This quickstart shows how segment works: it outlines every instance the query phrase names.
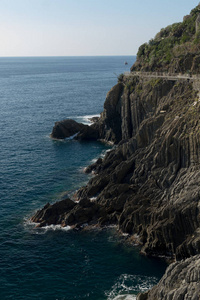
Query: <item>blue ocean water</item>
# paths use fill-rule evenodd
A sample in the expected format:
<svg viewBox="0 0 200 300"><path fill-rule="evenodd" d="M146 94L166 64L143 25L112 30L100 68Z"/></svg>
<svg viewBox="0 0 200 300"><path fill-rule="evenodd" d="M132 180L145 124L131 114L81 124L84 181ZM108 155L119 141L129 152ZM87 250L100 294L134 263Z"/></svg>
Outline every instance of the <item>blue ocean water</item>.
<svg viewBox="0 0 200 300"><path fill-rule="evenodd" d="M26 58L0 58L0 152L0 299L49 300L61 300L85 299L92 300L115 299L120 295L134 295L139 291L147 289L157 282L164 272L166 266L164 262L140 256L138 249L124 243L123 238L118 236L114 228L81 232L75 232L71 230L62 230L57 228L35 229L28 221L31 215L45 204L59 200L72 193L87 182L89 178L83 173L83 168L90 164L92 160L104 154L109 147L98 142L80 142L72 140L56 141L48 138L55 121L70 118L80 121L87 122L89 116L99 114L103 109L103 105L107 92L117 81L117 75L129 69L136 57L41 57L33 58ZM123 64L127 61L128 65Z"/></svg>

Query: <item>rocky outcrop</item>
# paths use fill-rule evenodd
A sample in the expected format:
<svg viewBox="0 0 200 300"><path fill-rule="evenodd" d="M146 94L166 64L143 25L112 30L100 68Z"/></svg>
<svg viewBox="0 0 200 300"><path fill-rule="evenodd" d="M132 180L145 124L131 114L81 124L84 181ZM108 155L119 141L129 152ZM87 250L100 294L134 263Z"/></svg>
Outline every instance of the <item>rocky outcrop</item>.
<svg viewBox="0 0 200 300"><path fill-rule="evenodd" d="M38 227L41 227L54 224L61 224L63 219L64 215L65 214L69 213L76 205L71 199L68 198L51 205L52 204L47 203L44 207L44 208L36 212L36 213L32 218L31 220L36 223L38 223Z"/></svg>
<svg viewBox="0 0 200 300"><path fill-rule="evenodd" d="M124 88L123 83L119 83L113 87L108 93L104 104L104 110L102 114L101 113L100 124L100 128L101 138L107 141L110 141L114 143L118 143L122 139L121 124L122 120L121 115L121 99L123 91Z"/></svg>
<svg viewBox="0 0 200 300"><path fill-rule="evenodd" d="M79 132L85 128L86 127L82 124L78 123L75 121L71 119L67 119L65 120L64 120L56 122L53 128L51 135L52 138L58 139L62 139L67 138L79 133Z"/></svg>
<svg viewBox="0 0 200 300"><path fill-rule="evenodd" d="M199 234L200 218L200 171L199 167L200 161L200 125L199 121L200 105L192 83L185 81L174 81L159 79L148 79L134 77L127 79L122 83L118 84L108 93L104 111L99 120L93 125L99 128L99 137L116 142L122 137L116 148L106 154L104 160L100 159L86 170L97 175L91 178L87 185L79 190L76 194L77 200L92 198L97 199L93 203L95 209L83 210L87 217L78 219L76 216L71 224L63 211L64 216L56 219L56 224L82 226L83 222L102 225L111 224L117 224L120 231L133 235L137 234L140 239L142 253L150 255L165 255L182 259L200 252L200 238ZM77 215L74 210L82 211L78 202L73 209L73 215ZM41 225L50 223L45 219L41 221Z"/></svg>
<svg viewBox="0 0 200 300"><path fill-rule="evenodd" d="M48 203L44 206L44 208L36 212L36 214L31 218L32 222L38 223L37 227L42 227L54 224L55 225L59 224L63 227L68 226L73 226L74 228L78 228L82 225L89 222L94 221L97 217L97 212L100 213L100 209L99 205L95 203L90 201L90 199L86 198L82 198L79 202L75 202L67 198L67 199L57 202L52 205Z"/></svg>
<svg viewBox="0 0 200 300"><path fill-rule="evenodd" d="M136 99L137 103L137 110L135 103L132 107L133 114L137 120L137 129L129 130L133 124L130 114L122 123L122 136L129 138L122 141L116 149L107 154L103 161L98 162L92 169L97 175L89 181L88 185L78 191L78 197L97 197L97 203L104 207L106 212L103 222L105 224L116 223L121 231L131 234L137 234L140 238L143 253L150 255L166 255L172 257L176 254L177 259L196 254L200 252L200 238L198 234L200 219L199 207L200 203L200 172L199 168L200 156L199 115L200 108L199 104L193 106L195 93L189 83L180 83L172 84L166 95L165 90L166 83L160 82L152 90L152 95L158 95L153 99L149 97L149 90L146 89L147 95L135 97L134 92L129 96L125 94L123 100L123 106L127 105L126 100L130 102ZM151 106L144 99L151 101ZM147 88L150 83L146 82Z"/></svg>
<svg viewBox="0 0 200 300"><path fill-rule="evenodd" d="M63 139L68 138L72 136L76 139L81 140L97 140L97 139L116 144L122 139L121 122L122 121L121 114L121 105L120 101L123 91L123 87L124 87L123 83L119 83L111 89L108 93L104 105L104 110L100 118L91 118L94 123L89 126L82 124L70 119L68 119L56 122L51 133L51 137L57 139Z"/></svg>
<svg viewBox="0 0 200 300"><path fill-rule="evenodd" d="M81 123L79 123L71 119L67 119L55 123L51 135L52 138L57 139L63 139L71 137L73 137L77 139L92 140L97 140L99 137L99 133L97 129L92 127L92 126L85 125Z"/></svg>
<svg viewBox="0 0 200 300"><path fill-rule="evenodd" d="M157 286L153 287L153 289L149 291L144 294L137 295L137 300L178 300L182 299L199 300L200 298L200 255L198 255L193 257L189 258L184 261L176 262L171 264L167 269L164 275L160 281Z"/></svg>

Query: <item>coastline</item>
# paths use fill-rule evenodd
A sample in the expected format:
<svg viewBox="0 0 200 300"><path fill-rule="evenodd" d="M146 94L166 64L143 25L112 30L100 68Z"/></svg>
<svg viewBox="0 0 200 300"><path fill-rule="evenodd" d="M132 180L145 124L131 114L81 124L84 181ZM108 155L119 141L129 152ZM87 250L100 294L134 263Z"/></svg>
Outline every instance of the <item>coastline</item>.
<svg viewBox="0 0 200 300"><path fill-rule="evenodd" d="M98 160L89 167L88 171L95 175L90 180L87 185L79 190L76 195L77 199L79 200L71 211L64 209L59 216L61 226L72 226L75 228L79 229L87 223L89 228L92 228L89 226L99 226L101 227L115 224L125 234L130 235L130 241L135 234L137 236L137 240L141 245L142 249L141 251L144 255L168 257L170 262L174 261L175 256L180 256L168 249L164 251L157 248L152 248L150 243L148 247L144 245L145 241L145 231L141 231L141 224L145 226L149 226L148 223L145 225L145 221L138 220L138 229L134 229L133 233L129 230L133 225L130 226L126 219L130 220L130 217L124 217L123 214L126 213L128 207L129 215L131 213L131 218L143 218L143 215L146 209L150 209L148 199L144 199L144 192L142 195L142 200L140 200L137 189L144 191L145 189L146 182L143 182L142 187L138 186L138 179L141 175L136 174L135 183L127 184L126 179L131 170L137 169L135 163L137 156L141 157L146 151L146 146L140 149L139 153L136 148L132 151L134 156L136 152L136 157L133 158L132 155L128 154L126 160L122 159L126 151L130 151L130 146L135 145L135 139L124 140L117 145L107 153L103 159ZM196 93L193 96L193 90L189 82L186 86L184 82L179 82L179 89L177 90L175 84L169 83L168 87L168 93L174 95L174 87L179 95L181 90L183 94L188 94L186 99L187 107L191 107L191 103L195 103L193 97L195 97ZM166 124L173 126L172 132L174 132L174 126L179 125L180 120L173 117L169 117L173 123L169 124L169 118L166 113L163 118L163 113L155 118L156 126L156 132L161 124L163 127L164 117L168 120ZM162 193L165 198L167 189L163 185L164 195L160 187L160 183L152 184L152 180L150 175L150 188L153 189L154 196L157 188L158 196L160 197ZM131 202L128 201L128 205L133 202L132 197L136 193L136 201L132 209L128 206L126 209L126 203L129 198ZM120 90L119 88L114 87L108 95L107 101L113 101L113 89ZM42 212L44 220L48 224L49 220L44 218L48 210L44 209L38 212L40 218ZM163 85L166 86L166 82L160 80L157 87L156 85L155 88L161 90ZM142 203L143 208L140 213L135 215L135 210L141 209L137 204L138 201ZM193 166L193 170L189 168L187 172L193 172L198 179L197 170ZM147 161L149 164L149 145L147 148ZM160 146L160 142L156 134L155 140L153 140L154 145L157 140ZM116 93L117 99L121 99L121 94ZM168 235L159 238L174 238ZM153 218L157 215L156 211L152 213ZM49 208L54 212L54 204ZM142 296L138 295L138 300L143 299ZM140 134L138 142L142 143ZM154 228L153 230L148 233L155 234ZM174 113L173 110L168 112L173 115L177 110ZM155 201L156 209L160 210L158 206ZM100 119L100 129L102 125L102 119ZM181 210L177 210L177 214L181 214ZM109 136L116 136L111 133L109 131ZM178 260L188 257L178 257ZM155 157L159 157L159 154L156 155L152 153ZM146 83L148 87L149 82L147 79ZM155 159L150 160L155 164ZM167 101L171 101L170 95ZM163 111L164 110L159 107L159 111ZM184 168L183 176L184 176L186 169ZM181 173L177 177L179 181ZM95 198L95 201L91 201L91 198ZM96 128L97 123L94 123L94 127ZM152 122L152 118L150 118L150 125ZM144 207L144 203L146 203L147 207ZM180 209L184 209L181 204ZM38 218L37 213L34 217ZM181 233L185 234L184 229ZM161 135L162 139L166 137ZM138 166L142 165L140 161ZM86 141L90 138L87 136ZM183 105L180 109L184 109ZM170 138L169 134L166 138ZM107 137L103 140L107 141ZM149 194L149 186L147 190ZM109 192L110 196L106 196ZM40 226L44 226L42 222ZM166 108L166 103L163 104ZM106 136L107 132L103 134ZM171 171L170 172L170 176L172 176ZM170 206L166 208L169 210ZM171 208L174 209L172 204ZM153 206L150 207L154 210ZM193 184L191 180L190 184ZM137 89L138 82L136 86ZM114 141L111 142L115 144Z"/></svg>
<svg viewBox="0 0 200 300"><path fill-rule="evenodd" d="M109 236L105 233L84 233L73 231L33 229L33 227L27 227L23 217L29 217L47 202L52 203L66 197L62 192L67 190L69 194L87 183L89 176L83 173L83 168L91 163L93 158L99 157L109 147L98 142L56 141L49 138L54 120L69 116L95 114L102 107L105 94L116 81L112 72L113 60L116 67L123 71L124 67L120 59L102 60L105 65L105 71L98 70L99 64L92 70L88 67L87 60L81 61L88 72L87 77L89 77L87 91L85 87L85 73L81 73L83 65L79 67L81 79L79 74L72 76L78 80L70 83L70 91L68 85L68 81L71 72L67 72L69 63L62 60L62 76L57 73L57 60L53 59L48 61L35 59L15 61L8 60L3 64L7 71L5 75L2 73L4 83L1 116L1 123L7 125L3 127L1 144L2 148L1 183L1 220L2 228L0 237L2 242L1 249L1 285L0 292L2 300L9 297L24 299L37 297L42 299L57 298L61 299L65 296L69 299L84 295L87 299L97 299L99 295L106 299L104 291L109 289L118 279L121 273L134 274L126 265L125 261L131 254L122 251L119 255L124 264L117 267L119 273L112 273L109 267L115 260L109 260L109 252L115 255L115 250L108 240ZM77 108L71 100L71 90L76 91L76 87L81 97L79 103L85 103L85 99L89 93L91 105ZM98 267L100 260L96 255L102 256L102 249L107 248L104 258L107 268L108 279L104 280L104 270ZM89 91L90 84L96 86L105 73L110 75L102 79L103 85L96 89L96 95L94 99ZM82 253L89 253L91 271L85 279L84 275L87 270L87 260ZM102 275L102 284L98 280L98 273ZM72 284L77 284L77 289L73 291ZM90 241L97 236L94 245ZM66 257L72 257L72 265ZM71 269L73 262L75 265L71 273ZM39 87L32 93L35 86ZM95 292L92 285L97 287ZM93 72L99 76L94 77ZM17 72L18 76L12 76ZM73 244L77 245L73 250ZM89 285L83 283L89 281ZM74 68L71 64L72 73ZM85 91L83 96L81 90ZM82 279L78 280L80 274ZM9 272L6 270L9 265ZM9 287L12 282L12 289ZM45 73L41 77L41 72ZM48 274L52 274L51 279Z"/></svg>
<svg viewBox="0 0 200 300"><path fill-rule="evenodd" d="M102 140L113 143L116 147L105 155L104 159L99 159L85 170L89 173L95 174L84 187L80 188L76 194L78 202L74 202L68 198L52 205L48 204L33 216L31 220L39 222L39 226L51 225L72 226L78 229L87 224L91 226L102 226L117 225L120 232L136 238L141 245L141 253L150 256L157 256L169 257L174 263L170 264L159 284L151 290L137 296L137 300L154 300L191 298L197 300L200 293L200 276L199 269L200 237L199 233L200 223L199 209L200 205L200 124L199 120L200 108L199 94L200 92L198 76L187 76L187 73L198 74L200 57L198 47L200 6L199 4L183 22L169 26L156 35L155 39L143 45L139 49L136 63L132 66L130 76L119 76L117 84L108 92L100 118L90 127L67 119L56 123L52 132L52 137L65 138L79 128L76 139L86 141ZM186 26L190 36L186 42L192 46L192 53L183 53L184 44L183 33ZM177 46L172 49L171 38L178 43L180 52L177 57ZM163 43L170 48L161 51ZM175 57L169 58L169 53L176 53ZM182 76L177 75L177 68ZM162 70L162 77L158 74ZM169 73L175 74L172 78ZM155 50L157 55L155 60Z"/></svg>

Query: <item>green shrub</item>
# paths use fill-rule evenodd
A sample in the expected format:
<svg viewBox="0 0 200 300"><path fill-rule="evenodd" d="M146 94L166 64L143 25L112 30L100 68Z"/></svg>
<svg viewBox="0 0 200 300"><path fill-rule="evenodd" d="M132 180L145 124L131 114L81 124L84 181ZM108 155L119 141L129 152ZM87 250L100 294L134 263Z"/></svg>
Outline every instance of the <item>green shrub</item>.
<svg viewBox="0 0 200 300"><path fill-rule="evenodd" d="M180 58L188 53L200 53L200 33L196 31L196 20L200 12L200 3L196 8L192 10L191 14L185 18L183 22L175 23L162 29L156 36L147 43L144 44L139 47L137 55L139 62L138 66L141 67L141 66L146 70L154 71L162 69L164 70L168 70L168 67L174 59Z"/></svg>
<svg viewBox="0 0 200 300"><path fill-rule="evenodd" d="M145 49L147 45L147 43L145 43L141 45L138 50L137 56L140 57L144 55L145 53Z"/></svg>
<svg viewBox="0 0 200 300"><path fill-rule="evenodd" d="M190 38L189 34L185 33L183 33L183 34L180 41L181 44L185 43L190 40Z"/></svg>
<svg viewBox="0 0 200 300"><path fill-rule="evenodd" d="M118 77L118 83L121 82L123 82L124 78L124 74L122 73L119 75L118 75L117 79Z"/></svg>

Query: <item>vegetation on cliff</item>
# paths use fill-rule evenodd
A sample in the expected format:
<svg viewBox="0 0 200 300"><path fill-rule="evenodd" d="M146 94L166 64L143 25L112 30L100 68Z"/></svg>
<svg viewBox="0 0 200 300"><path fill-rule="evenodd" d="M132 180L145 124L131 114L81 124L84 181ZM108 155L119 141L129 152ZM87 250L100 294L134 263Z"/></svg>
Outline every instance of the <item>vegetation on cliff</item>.
<svg viewBox="0 0 200 300"><path fill-rule="evenodd" d="M183 73L187 72L200 73L200 4L191 11L190 15L185 16L182 22L171 25L164 28L152 39L147 43L140 46L137 55L137 61L134 65L131 70L133 71L137 70L150 71L168 71L174 73Z"/></svg>

